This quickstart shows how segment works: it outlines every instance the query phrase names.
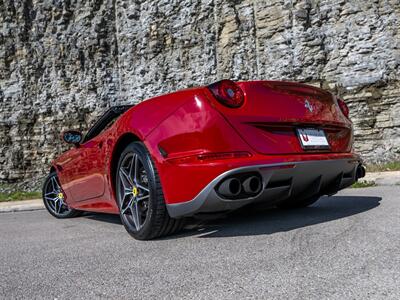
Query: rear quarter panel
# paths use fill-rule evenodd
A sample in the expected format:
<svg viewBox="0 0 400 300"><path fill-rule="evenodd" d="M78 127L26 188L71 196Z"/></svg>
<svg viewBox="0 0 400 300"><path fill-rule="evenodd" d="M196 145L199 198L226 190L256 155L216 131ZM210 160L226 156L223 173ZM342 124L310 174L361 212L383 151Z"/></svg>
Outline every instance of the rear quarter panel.
<svg viewBox="0 0 400 300"><path fill-rule="evenodd" d="M115 153L120 139L127 134L134 134L139 140L143 142L149 151L161 177L164 193L166 192L164 181L169 181L164 174L165 170L162 166L160 162L164 160L159 151L159 143L166 138L177 135L183 130L188 133L193 131L190 122L181 123L177 122L168 122L167 129L165 126L165 120L172 120L179 110L188 103L192 103L196 97L203 94L203 88L194 88L160 96L144 101L128 110L116 123L114 127L114 131L109 142L111 151L111 156L119 156ZM116 162L110 159L108 162L108 170L110 179L109 192L110 197L115 198L114 188L112 183L111 164ZM182 141L175 140L172 144L180 145L180 149L185 149L185 144L191 144L190 138L187 135ZM193 116L188 113L187 117L192 118Z"/></svg>
<svg viewBox="0 0 400 300"><path fill-rule="evenodd" d="M186 102L171 114L154 130L145 138L145 145L150 149L158 170L167 204L191 200L215 177L234 166L231 160L226 160L222 163L214 161L204 162L197 160L197 155L209 153L252 151L249 147L217 110L213 108L205 94L206 89L187 95L187 102ZM167 155L163 156L160 151L160 146Z"/></svg>

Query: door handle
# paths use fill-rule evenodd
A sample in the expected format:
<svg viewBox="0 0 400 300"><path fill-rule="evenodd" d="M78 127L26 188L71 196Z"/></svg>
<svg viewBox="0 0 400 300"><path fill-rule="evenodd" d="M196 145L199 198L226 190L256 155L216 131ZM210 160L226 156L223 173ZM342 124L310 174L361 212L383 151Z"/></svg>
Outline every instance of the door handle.
<svg viewBox="0 0 400 300"><path fill-rule="evenodd" d="M103 144L102 140L100 143L99 141L98 147L101 149L103 145Z"/></svg>

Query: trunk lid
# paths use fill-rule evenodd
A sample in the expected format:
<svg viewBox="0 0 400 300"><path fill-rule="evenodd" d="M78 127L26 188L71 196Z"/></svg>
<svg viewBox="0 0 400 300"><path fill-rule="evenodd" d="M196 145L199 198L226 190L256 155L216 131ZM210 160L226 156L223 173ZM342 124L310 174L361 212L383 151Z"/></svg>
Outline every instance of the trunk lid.
<svg viewBox="0 0 400 300"><path fill-rule="evenodd" d="M223 114L226 119L238 132L247 143L256 151L265 154L279 154L324 152L351 152L352 138L352 124L343 114L337 104L337 100L331 93L315 87L297 83L272 81L238 82L245 95L245 103L239 108L229 108L215 101L215 107ZM296 128L312 128L323 129L330 145L329 149L319 150L306 150L302 148L297 135Z"/></svg>

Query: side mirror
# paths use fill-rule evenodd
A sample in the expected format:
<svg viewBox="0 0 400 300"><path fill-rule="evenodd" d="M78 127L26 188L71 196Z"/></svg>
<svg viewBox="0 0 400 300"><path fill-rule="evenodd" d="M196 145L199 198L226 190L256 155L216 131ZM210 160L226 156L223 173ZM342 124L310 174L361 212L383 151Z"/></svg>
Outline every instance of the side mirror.
<svg viewBox="0 0 400 300"><path fill-rule="evenodd" d="M63 141L69 144L74 144L75 146L79 145L82 140L83 137L81 132L73 130L69 130L62 133L62 137Z"/></svg>

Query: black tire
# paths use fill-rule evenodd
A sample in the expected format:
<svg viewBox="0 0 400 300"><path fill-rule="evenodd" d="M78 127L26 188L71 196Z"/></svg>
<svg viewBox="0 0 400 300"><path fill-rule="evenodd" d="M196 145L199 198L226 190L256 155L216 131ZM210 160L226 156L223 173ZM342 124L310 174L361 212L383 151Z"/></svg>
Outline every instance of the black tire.
<svg viewBox="0 0 400 300"><path fill-rule="evenodd" d="M117 168L116 177L116 197L120 211L121 220L125 228L130 235L136 239L141 240L148 240L163 236L170 235L182 229L184 225L184 219L174 219L169 216L165 203L159 176L154 164L148 151L142 142L131 142L123 151L120 156ZM131 196L127 195L125 191L127 190L125 184L129 183L126 179L126 174L130 175L133 191ZM139 221L133 222L135 212L140 215ZM131 159L131 165L127 165L129 169L125 168L128 159ZM138 199L141 198L147 198L140 202L131 199ZM126 173L121 172L121 166ZM139 192L133 192L136 187ZM144 220L141 225L140 223L144 216ZM139 174L140 178L134 175Z"/></svg>
<svg viewBox="0 0 400 300"><path fill-rule="evenodd" d="M61 196L62 192L58 178L56 172L51 172L47 177L43 185L42 192L42 197L45 207L50 214L55 217L60 219L67 218L75 217L81 214L81 212L77 210L68 207L66 203L63 202L64 196Z"/></svg>
<svg viewBox="0 0 400 300"><path fill-rule="evenodd" d="M278 208L283 209L294 209L307 207L313 204L319 200L321 196L320 195L316 195L309 198L304 199L299 201L297 201L294 199L289 199L291 200L281 202L276 205Z"/></svg>

